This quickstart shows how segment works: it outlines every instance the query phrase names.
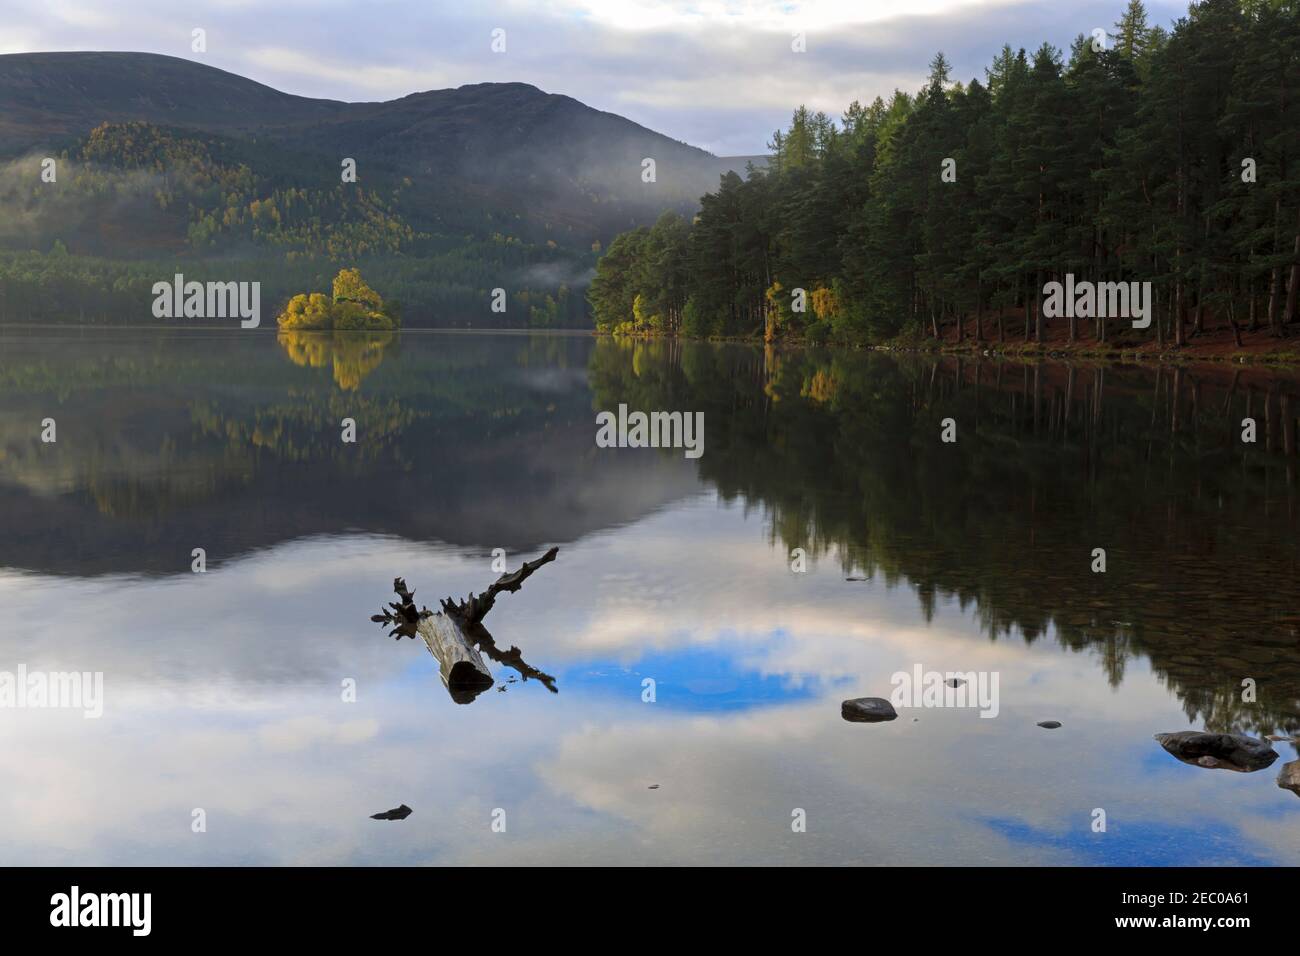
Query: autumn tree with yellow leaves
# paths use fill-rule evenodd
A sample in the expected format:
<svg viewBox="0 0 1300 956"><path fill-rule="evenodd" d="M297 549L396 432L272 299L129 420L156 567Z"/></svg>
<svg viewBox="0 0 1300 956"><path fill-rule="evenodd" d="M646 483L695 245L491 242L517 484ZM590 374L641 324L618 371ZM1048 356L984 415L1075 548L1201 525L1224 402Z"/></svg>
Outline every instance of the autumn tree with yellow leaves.
<svg viewBox="0 0 1300 956"><path fill-rule="evenodd" d="M394 301L386 305L380 295L367 285L357 268L341 269L332 282L332 296L316 293L301 293L292 297L277 320L280 328L291 330L356 330L385 331L400 328L400 310Z"/></svg>

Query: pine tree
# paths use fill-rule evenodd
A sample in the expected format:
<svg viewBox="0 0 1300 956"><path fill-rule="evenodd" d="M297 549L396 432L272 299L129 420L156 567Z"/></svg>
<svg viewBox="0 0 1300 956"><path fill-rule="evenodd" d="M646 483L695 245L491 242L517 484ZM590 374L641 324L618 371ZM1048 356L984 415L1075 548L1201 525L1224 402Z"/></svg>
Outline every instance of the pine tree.
<svg viewBox="0 0 1300 956"><path fill-rule="evenodd" d="M1120 54L1131 61L1139 61L1145 57L1150 41L1150 29L1147 22L1147 12L1141 0L1130 0L1119 21L1114 24L1114 35L1117 41L1116 48Z"/></svg>

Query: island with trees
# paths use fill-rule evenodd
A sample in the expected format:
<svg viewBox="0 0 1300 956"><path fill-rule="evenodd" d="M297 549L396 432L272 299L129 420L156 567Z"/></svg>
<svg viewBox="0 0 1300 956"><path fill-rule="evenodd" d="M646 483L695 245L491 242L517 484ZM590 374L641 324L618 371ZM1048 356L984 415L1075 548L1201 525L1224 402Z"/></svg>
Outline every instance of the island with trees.
<svg viewBox="0 0 1300 956"><path fill-rule="evenodd" d="M301 293L292 297L276 321L282 330L321 331L391 331L400 327L400 304L393 300L385 303L378 293L368 286L357 268L343 268L333 279L331 297L318 293Z"/></svg>

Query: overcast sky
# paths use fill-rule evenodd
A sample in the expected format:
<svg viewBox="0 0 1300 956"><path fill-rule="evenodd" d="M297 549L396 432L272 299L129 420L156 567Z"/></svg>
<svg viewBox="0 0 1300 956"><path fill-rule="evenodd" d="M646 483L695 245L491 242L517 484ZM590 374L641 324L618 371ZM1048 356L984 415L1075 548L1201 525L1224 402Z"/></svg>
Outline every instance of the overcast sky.
<svg viewBox="0 0 1300 956"><path fill-rule="evenodd" d="M192 58L257 80L287 92L352 101L392 99L413 92L490 81L523 81L633 119L651 128L723 155L758 153L800 102L837 116L849 102L920 86L934 51L942 49L954 66L954 80L979 76L1004 41L1033 50L1045 39L1065 49L1075 35L1113 24L1128 0L595 0L370 0L210 0L188 3L171 0L0 0L0 53L66 50L148 51ZM1152 22L1166 25L1187 9L1184 1L1146 0ZM207 30L207 53L191 52L191 30ZM493 29L505 30L505 53L491 51ZM805 33L806 53L791 52L794 33Z"/></svg>

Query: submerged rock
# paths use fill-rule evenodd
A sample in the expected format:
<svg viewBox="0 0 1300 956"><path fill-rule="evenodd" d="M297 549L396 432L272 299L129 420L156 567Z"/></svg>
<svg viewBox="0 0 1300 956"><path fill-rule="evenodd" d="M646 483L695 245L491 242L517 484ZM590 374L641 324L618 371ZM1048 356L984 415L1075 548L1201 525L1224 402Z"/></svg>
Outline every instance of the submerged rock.
<svg viewBox="0 0 1300 956"><path fill-rule="evenodd" d="M411 808L404 804L396 808L379 813L371 815L371 819L384 820L403 820L413 812Z"/></svg>
<svg viewBox="0 0 1300 956"><path fill-rule="evenodd" d="M1046 729L1057 729L1062 726L1061 722L1054 720L1047 720L1036 723L1038 727Z"/></svg>
<svg viewBox="0 0 1300 956"><path fill-rule="evenodd" d="M1300 760L1295 760L1286 764L1282 767L1277 779L1277 785L1281 788L1290 790L1300 796Z"/></svg>
<svg viewBox="0 0 1300 956"><path fill-rule="evenodd" d="M888 700L881 698L871 698L866 697L842 701L841 712L843 719L854 722L878 722L894 720L898 715L895 709Z"/></svg>
<svg viewBox="0 0 1300 956"><path fill-rule="evenodd" d="M1166 751L1186 763L1213 769L1226 769L1241 772L1253 772L1270 766L1279 756L1268 742L1244 735L1182 731L1181 732L1157 734L1153 736Z"/></svg>

